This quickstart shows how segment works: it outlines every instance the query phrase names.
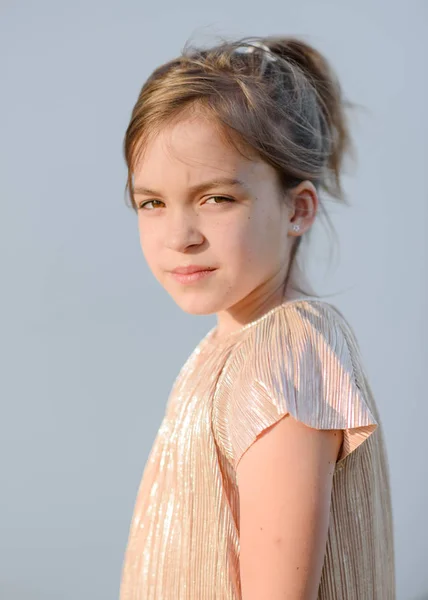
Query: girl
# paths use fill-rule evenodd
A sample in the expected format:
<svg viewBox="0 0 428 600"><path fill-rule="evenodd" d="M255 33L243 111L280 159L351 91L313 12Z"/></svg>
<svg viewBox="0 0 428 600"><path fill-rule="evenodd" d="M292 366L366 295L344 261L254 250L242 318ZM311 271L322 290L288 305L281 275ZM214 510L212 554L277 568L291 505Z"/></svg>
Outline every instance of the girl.
<svg viewBox="0 0 428 600"><path fill-rule="evenodd" d="M395 599L394 558L388 467L378 413L351 326L334 306L304 293L296 280L295 255L321 207L320 191L341 199L340 169L349 141L340 86L325 59L314 49L296 38L246 38L204 50L185 49L182 55L156 69L142 88L124 139L130 196L137 215L142 251L155 277L185 312L193 314L217 314L217 324L199 343L178 374L166 407L166 412L148 460L137 497L122 574L121 600L391 600Z"/></svg>

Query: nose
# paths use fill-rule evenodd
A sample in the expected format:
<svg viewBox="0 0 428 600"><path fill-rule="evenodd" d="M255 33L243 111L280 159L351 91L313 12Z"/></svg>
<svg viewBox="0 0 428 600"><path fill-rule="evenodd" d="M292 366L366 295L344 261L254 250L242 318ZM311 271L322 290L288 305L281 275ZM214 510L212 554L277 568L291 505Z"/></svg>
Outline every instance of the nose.
<svg viewBox="0 0 428 600"><path fill-rule="evenodd" d="M170 249L179 252L185 251L190 246L199 245L203 242L204 237L198 226L197 217L189 212L178 211L173 214L172 213L167 217L166 238L166 246Z"/></svg>

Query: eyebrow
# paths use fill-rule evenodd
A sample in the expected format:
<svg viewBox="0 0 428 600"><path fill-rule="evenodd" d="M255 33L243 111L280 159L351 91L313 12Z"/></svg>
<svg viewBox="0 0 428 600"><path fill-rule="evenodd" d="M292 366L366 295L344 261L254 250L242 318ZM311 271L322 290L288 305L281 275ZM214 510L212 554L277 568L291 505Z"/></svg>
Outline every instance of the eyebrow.
<svg viewBox="0 0 428 600"><path fill-rule="evenodd" d="M241 187L246 190L246 186L243 181L236 178L218 178L216 179L198 184L189 188L189 192L193 194L202 192L212 188L217 187L222 185L237 186ZM144 187L138 186L133 189L134 195L148 195L161 196L163 195L159 192Z"/></svg>

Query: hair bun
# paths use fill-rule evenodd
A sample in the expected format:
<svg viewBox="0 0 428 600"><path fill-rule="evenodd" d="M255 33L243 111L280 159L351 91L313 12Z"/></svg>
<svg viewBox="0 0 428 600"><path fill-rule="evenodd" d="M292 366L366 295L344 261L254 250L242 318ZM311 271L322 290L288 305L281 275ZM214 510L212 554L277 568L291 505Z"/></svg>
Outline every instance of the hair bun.
<svg viewBox="0 0 428 600"><path fill-rule="evenodd" d="M268 46L271 52L285 61L290 65L297 66L304 74L315 90L321 110L327 123L332 144L329 166L338 183L342 160L347 151L351 150L351 143L345 111L345 104L341 87L338 79L328 60L317 50L307 43L299 39L291 37L279 37L271 36L263 39L263 43Z"/></svg>

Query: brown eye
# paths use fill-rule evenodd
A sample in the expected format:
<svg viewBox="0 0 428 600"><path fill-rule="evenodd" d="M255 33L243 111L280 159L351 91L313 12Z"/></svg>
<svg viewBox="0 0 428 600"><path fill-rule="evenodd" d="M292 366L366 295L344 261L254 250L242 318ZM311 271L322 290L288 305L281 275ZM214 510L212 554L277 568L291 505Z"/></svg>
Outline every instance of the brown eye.
<svg viewBox="0 0 428 600"><path fill-rule="evenodd" d="M231 203L235 201L231 198L223 196L212 196L205 202L207 202L212 199L219 199L222 201L229 202ZM214 204L218 204L218 202L214 202ZM221 201L220 203L222 203Z"/></svg>
<svg viewBox="0 0 428 600"><path fill-rule="evenodd" d="M152 204L157 202L158 203L162 204L162 202L158 200L149 200L151 201L146 201L142 203L138 206L138 209L152 210L157 207L147 208L146 207L147 205Z"/></svg>

